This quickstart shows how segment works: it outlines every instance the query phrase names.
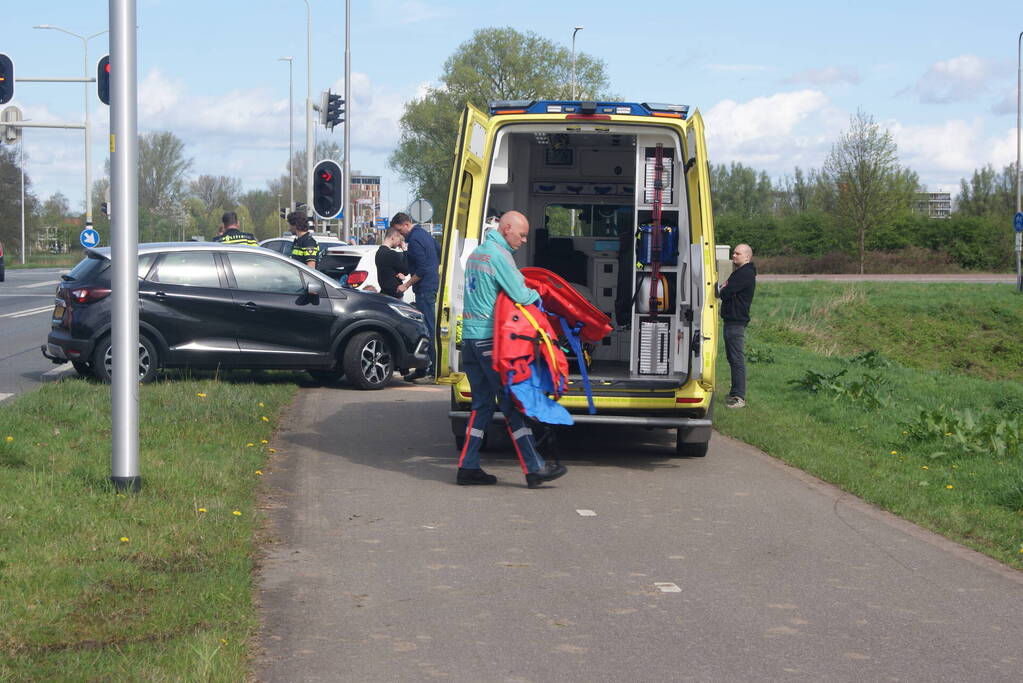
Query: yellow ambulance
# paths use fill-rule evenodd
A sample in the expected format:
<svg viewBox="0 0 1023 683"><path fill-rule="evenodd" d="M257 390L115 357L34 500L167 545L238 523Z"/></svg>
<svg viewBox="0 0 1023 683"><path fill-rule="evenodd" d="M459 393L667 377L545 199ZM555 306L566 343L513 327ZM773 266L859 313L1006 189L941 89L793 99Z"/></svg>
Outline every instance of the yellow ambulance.
<svg viewBox="0 0 1023 683"><path fill-rule="evenodd" d="M620 424L677 430L677 455L704 457L711 436L718 326L717 275L709 170L702 117L682 104L527 100L492 102L488 114L468 105L461 118L445 219L436 332L438 382L451 385L451 424L457 446L464 437L471 399L470 384L460 368L460 333L465 263L497 216L510 209L526 214L531 226L529 241L514 254L518 266L540 266L559 274L610 318L614 331L585 353L586 358L573 364L568 391L559 401L571 412L577 425ZM595 412L591 414L578 363L586 364Z"/></svg>

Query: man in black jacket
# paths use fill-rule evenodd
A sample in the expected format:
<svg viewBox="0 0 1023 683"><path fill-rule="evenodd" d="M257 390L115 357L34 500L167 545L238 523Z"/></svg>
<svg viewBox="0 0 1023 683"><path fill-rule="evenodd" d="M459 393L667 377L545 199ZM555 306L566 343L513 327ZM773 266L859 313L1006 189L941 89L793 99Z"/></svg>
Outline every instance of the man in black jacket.
<svg viewBox="0 0 1023 683"><path fill-rule="evenodd" d="M756 277L756 268L752 261L752 251L749 245L741 244L734 248L732 259L735 268L725 283L719 287L718 296L721 300L721 316L723 320L726 356L731 369L731 388L726 399L726 406L732 408L741 408L745 406L746 382L746 372L744 354L744 340L746 327L750 320L750 307L755 293Z"/></svg>

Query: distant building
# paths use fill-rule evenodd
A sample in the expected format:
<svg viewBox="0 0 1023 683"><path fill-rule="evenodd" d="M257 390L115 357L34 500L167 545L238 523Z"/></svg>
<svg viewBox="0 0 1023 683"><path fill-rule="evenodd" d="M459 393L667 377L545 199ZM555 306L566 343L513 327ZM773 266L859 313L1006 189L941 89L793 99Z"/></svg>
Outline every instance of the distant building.
<svg viewBox="0 0 1023 683"><path fill-rule="evenodd" d="M952 204L950 192L918 192L915 196L912 208L915 213L926 216L930 218L949 218L951 213Z"/></svg>
<svg viewBox="0 0 1023 683"><path fill-rule="evenodd" d="M355 233L361 236L370 231L375 231L376 220L381 204L381 176L363 174L358 171L352 171L350 177L350 190L352 218L352 226Z"/></svg>

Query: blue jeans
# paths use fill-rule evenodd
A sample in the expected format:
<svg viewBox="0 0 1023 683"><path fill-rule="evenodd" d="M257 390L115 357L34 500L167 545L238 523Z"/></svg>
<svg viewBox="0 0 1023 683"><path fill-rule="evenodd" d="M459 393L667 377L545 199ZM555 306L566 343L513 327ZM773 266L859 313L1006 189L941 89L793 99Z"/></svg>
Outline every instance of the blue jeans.
<svg viewBox="0 0 1023 683"><path fill-rule="evenodd" d="M474 340L462 340L462 365L470 383L472 394L471 412L467 427L467 436L460 456L459 467L469 469L480 469L480 451L485 431L491 420L496 408L499 404L523 472L536 472L544 467L544 461L537 451L534 437L523 416L515 407L509 395L505 390L498 374L492 367L493 339Z"/></svg>
<svg viewBox="0 0 1023 683"><path fill-rule="evenodd" d="M724 322L724 337L726 356L731 370L731 388L729 392L729 396L745 398L746 390L746 371L744 355L744 338L746 326L741 323L734 323Z"/></svg>
<svg viewBox="0 0 1023 683"><path fill-rule="evenodd" d="M421 376L435 373L435 315L436 291L424 291L422 292L415 292L415 300L414 304L417 310L421 312L424 317L424 322L428 330L429 344L428 348L429 366L424 370L417 372Z"/></svg>

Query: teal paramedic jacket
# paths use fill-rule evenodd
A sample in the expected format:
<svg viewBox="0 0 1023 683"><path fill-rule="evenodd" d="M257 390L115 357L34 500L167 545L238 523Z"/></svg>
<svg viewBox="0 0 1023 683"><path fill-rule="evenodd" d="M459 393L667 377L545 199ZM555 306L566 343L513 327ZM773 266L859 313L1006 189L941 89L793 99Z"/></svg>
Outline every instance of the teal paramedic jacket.
<svg viewBox="0 0 1023 683"><path fill-rule="evenodd" d="M539 300L539 293L525 285L525 280L514 261L512 255L513 251L498 230L492 228L486 235L483 243L475 249L468 259L465 275L465 288L462 333L462 339L488 339L493 337L493 317L498 294L502 289L515 303L530 304Z"/></svg>

